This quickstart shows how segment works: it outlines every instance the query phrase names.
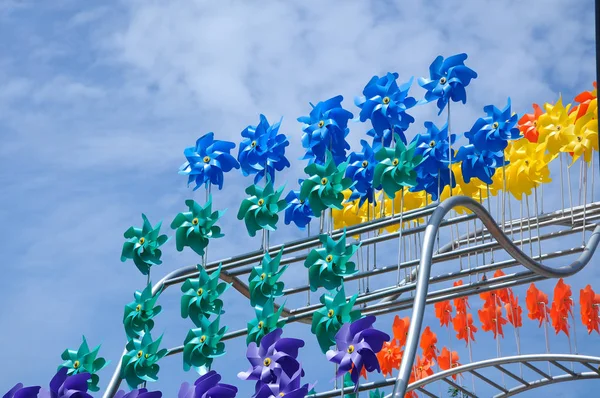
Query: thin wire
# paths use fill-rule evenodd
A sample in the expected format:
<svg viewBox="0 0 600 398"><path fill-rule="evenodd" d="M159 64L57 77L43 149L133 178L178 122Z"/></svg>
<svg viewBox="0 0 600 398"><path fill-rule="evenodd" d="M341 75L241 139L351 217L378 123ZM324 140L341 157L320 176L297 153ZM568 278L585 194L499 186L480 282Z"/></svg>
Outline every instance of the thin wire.
<svg viewBox="0 0 600 398"><path fill-rule="evenodd" d="M401 268L400 266L402 262L402 247L403 237L402 239L403 233L403 221L404 199L404 187L402 187L401 192L400 218L399 225L398 251L398 262L397 281L397 285L400 285L401 273Z"/></svg>

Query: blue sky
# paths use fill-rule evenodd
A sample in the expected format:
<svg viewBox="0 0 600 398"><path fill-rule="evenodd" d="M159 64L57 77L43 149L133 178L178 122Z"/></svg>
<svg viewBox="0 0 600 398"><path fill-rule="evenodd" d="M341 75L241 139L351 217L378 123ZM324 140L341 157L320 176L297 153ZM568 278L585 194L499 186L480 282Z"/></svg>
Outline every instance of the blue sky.
<svg viewBox="0 0 600 398"><path fill-rule="evenodd" d="M532 102L554 101L561 92L568 101L579 91L590 89L594 76L593 1L502 2L484 1L442 2L403 2L402 8L392 1L300 2L219 1L150 1L0 0L0 165L3 272L0 280L2 373L0 391L6 391L16 382L47 385L65 348L77 348L84 333L92 345L103 343L101 354L114 362L100 374L102 387L106 384L126 340L121 325L123 307L145 281L132 264L119 262L123 232L131 225L140 225L143 211L153 223L163 219L167 225L189 197L204 198L202 193L193 194L176 170L184 160L182 151L204 133L214 131L217 138L240 142L240 131L263 113L272 121L284 117L281 131L291 138L287 153L293 165L277 177L291 189L302 174L300 124L294 119L311 111L308 103L344 94L346 107L356 113L352 100L373 75L396 70L402 80L427 75L430 62L439 54L469 53L468 65L480 74L468 88L468 104L453 106L453 131L467 131L487 103L503 106L510 95L515 112L528 112ZM225 190L213 194L219 207L229 209L222 223L226 237L211 244L209 254L211 261L258 248L260 241L246 236L235 216L249 179L233 173L226 176ZM334 373L305 325L288 325L284 334L307 339L303 355L308 381L318 380L319 392L332 386L322 372ZM179 289L170 289L160 299L165 311L158 319L154 334L164 332L165 346L180 345L191 323L178 317ZM214 363L227 382L238 385L246 397L252 385L235 379L236 372L246 369L242 340L227 342L228 357ZM194 375L182 371L180 356L163 360L158 387L172 397L181 381L194 381ZM253 315L248 303L231 290L227 293L225 322L233 330L240 329ZM164 264L154 270L156 276L198 261L188 250L178 254L171 240L164 251ZM442 121L431 106L414 110L417 121L407 134L411 138L426 120ZM589 268L571 279L575 294L588 282L600 282L599 271ZM556 396L572 396L598 386L592 382L553 387ZM496 353L491 338L478 333L479 360ZM282 224L272 240L278 243L304 234ZM287 271L288 287L307 277L300 263ZM356 150L366 127L353 124L349 139ZM581 332L580 351L598 344L598 336L584 338ZM524 338L539 344L539 329L532 327ZM559 200L547 190L546 203L550 207ZM389 331L391 316L377 323ZM304 298L289 299L289 306L302 305ZM412 92L418 99L424 93L415 83ZM503 353L516 349L507 341ZM556 347L568 347L558 337Z"/></svg>

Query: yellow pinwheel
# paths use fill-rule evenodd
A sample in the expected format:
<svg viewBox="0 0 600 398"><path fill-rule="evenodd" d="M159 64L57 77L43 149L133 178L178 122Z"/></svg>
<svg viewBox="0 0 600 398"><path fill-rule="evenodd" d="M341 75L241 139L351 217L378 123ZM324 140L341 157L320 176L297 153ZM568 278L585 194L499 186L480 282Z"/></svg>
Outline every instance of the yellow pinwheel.
<svg viewBox="0 0 600 398"><path fill-rule="evenodd" d="M558 100L555 104L544 103L544 108L546 112L539 117L537 125L540 134L538 142L547 144L543 147L538 147L538 149L546 149L553 157L557 156L559 152L565 152L565 148L574 138L574 125L576 113L569 114L570 103L564 107L561 96Z"/></svg>
<svg viewBox="0 0 600 398"><path fill-rule="evenodd" d="M593 150L598 151L598 121L593 112L587 112L575 122L574 134L574 138L570 143L566 145L565 150L571 154L573 158L571 166L582 156L586 162L590 162L593 155Z"/></svg>
<svg viewBox="0 0 600 398"><path fill-rule="evenodd" d="M386 216L390 216L393 214L398 214L412 210L421 208L425 206L426 202L431 203L431 196L424 191L414 192L410 192L408 187L404 187L403 198L401 194L396 194L396 197L392 200L386 200L384 210ZM394 232L398 231L399 226L397 223L384 228L389 232ZM411 227L408 221L403 223L403 228ZM425 219L418 219L417 222L423 223ZM401 205L403 201L403 206L401 211ZM426 194L427 196L427 201L426 200Z"/></svg>
<svg viewBox="0 0 600 398"><path fill-rule="evenodd" d="M367 216L368 202L363 203L363 207L359 207L359 199L348 202L350 196L352 191L348 189L343 191L344 196L343 209L339 210L334 208L333 210L334 228L336 229L353 226L367 221Z"/></svg>
<svg viewBox="0 0 600 398"><path fill-rule="evenodd" d="M464 180L461 171L461 167L460 163L453 163L452 168L456 181L456 185L452 190L452 196L458 196L463 195L472 198L477 201L481 201L487 198L487 193L488 187L478 179L474 178L467 184ZM441 199L444 200L450 197L449 187L446 186L441 194ZM462 207L456 207L456 213L463 214L470 213L470 211ZM490 188L490 193L492 196L496 194L497 189L494 183ZM494 179L500 169L497 169L493 179Z"/></svg>
<svg viewBox="0 0 600 398"><path fill-rule="evenodd" d="M534 143L525 139L521 139L509 143L505 151L505 156L510 163L505 167L506 183L506 188L517 200L521 199L523 195L531 195L533 189L539 184L551 182L549 164L552 159L552 155L543 149L543 144ZM500 174L502 177L502 172L499 168Z"/></svg>

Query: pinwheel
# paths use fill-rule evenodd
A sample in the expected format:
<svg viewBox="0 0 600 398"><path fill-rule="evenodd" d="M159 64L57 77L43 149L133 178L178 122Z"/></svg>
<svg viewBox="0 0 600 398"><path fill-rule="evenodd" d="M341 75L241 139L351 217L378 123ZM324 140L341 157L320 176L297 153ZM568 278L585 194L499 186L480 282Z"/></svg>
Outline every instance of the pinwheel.
<svg viewBox="0 0 600 398"><path fill-rule="evenodd" d="M291 376L289 376L283 371L278 381L274 383L263 384L255 396L255 398L271 398L282 397L284 396L288 398L303 398L308 394L309 388L309 384L305 384L301 386L301 377L303 373L302 367L300 368Z"/></svg>
<svg viewBox="0 0 600 398"><path fill-rule="evenodd" d="M235 143L224 141L214 140L214 133L210 132L199 138L196 143L196 147L189 147L184 150L184 155L187 160L179 169L179 174L188 175L188 187L192 182L196 183L195 191L202 186L217 185L220 190L223 186L224 174L234 168L238 169L240 166L234 157L230 154L230 150L235 147Z"/></svg>
<svg viewBox="0 0 600 398"><path fill-rule="evenodd" d="M462 167L462 163L458 162L452 163L452 170L457 184L452 189L452 196L459 196L461 195L470 197L475 200L482 201L487 198L488 186L478 179L472 179L466 184L461 171ZM441 193L441 200L444 200L450 197L450 192L447 185ZM463 207L458 207L454 209L460 214L470 213L470 210ZM489 186L491 196L495 194L494 185ZM495 178L498 173L495 173L491 180L495 183Z"/></svg>
<svg viewBox="0 0 600 398"><path fill-rule="evenodd" d="M397 138L395 148L381 148L376 154L376 158L379 162L375 168L373 183L376 187L381 185L383 190L389 198L393 199L398 191L404 187L415 187L417 182L416 179L417 175L415 169L421 163L421 157L415 154L416 146L416 141L406 146Z"/></svg>
<svg viewBox="0 0 600 398"><path fill-rule="evenodd" d="M212 212L212 197L210 196L204 207L193 200L186 200L185 203L189 208L189 212L179 213L175 218L171 224L171 228L176 230L176 246L178 251L182 251L185 246L189 247L195 252L201 256L203 256L210 239L223 237L220 227L214 224L222 217L224 211L216 211Z"/></svg>
<svg viewBox="0 0 600 398"><path fill-rule="evenodd" d="M276 312L274 308L274 303L272 299L268 299L264 306L257 305L255 308L256 318L251 321L247 324L247 333L246 344L248 345L252 343L259 344L265 335L275 330L284 326L286 320L279 320L279 319L284 307L280 306Z"/></svg>
<svg viewBox="0 0 600 398"><path fill-rule="evenodd" d="M477 73L463 64L468 56L464 53L451 56L445 59L440 55L434 60L430 66L430 79L419 78L418 82L420 86L427 90L424 98L420 103L426 103L437 100L437 106L440 114L450 101L466 103L466 92L465 87L468 86L471 80L477 77Z"/></svg>
<svg viewBox="0 0 600 398"><path fill-rule="evenodd" d="M355 384L355 391L358 387L358 378L364 367L368 373L376 370L380 373L380 367L376 355L382 348L384 342L390 340L390 336L383 332L373 328L372 326L376 319L375 316L367 316L351 323L347 323L343 325L336 336L336 349L327 351L326 355L328 360L339 365L338 369L336 373L336 377L342 376L350 370L352 382Z"/></svg>
<svg viewBox="0 0 600 398"><path fill-rule="evenodd" d="M506 312L508 321L516 328L522 327L522 309L518 301L518 297L511 292L509 295L509 301L504 305Z"/></svg>
<svg viewBox="0 0 600 398"><path fill-rule="evenodd" d="M89 375L88 379L88 389L93 392L99 391L98 385L99 379L98 375L96 373L105 367L109 363L103 358L97 358L100 345L96 346L91 352L84 335L83 337L83 341L78 350L71 350L67 349L62 353L61 357L65 362L58 367L59 371L62 368L67 368L67 376L83 373L87 373Z"/></svg>
<svg viewBox="0 0 600 398"><path fill-rule="evenodd" d="M493 152L485 150L481 151L477 150L474 145L468 145L460 148L456 156L457 160L462 162L461 165L462 174L464 181L468 184L472 178L476 178L486 184L493 184L492 177L496 171L497 168L502 167L504 160L504 155L502 151L498 152Z"/></svg>
<svg viewBox="0 0 600 398"><path fill-rule="evenodd" d="M564 279L560 278L555 286L554 293L553 302L549 312L549 314L551 321L557 335L561 330L569 337L569 329L568 318L572 311L573 302L571 289L569 285L564 283Z"/></svg>
<svg viewBox="0 0 600 398"><path fill-rule="evenodd" d="M350 147L345 138L349 132L347 125L349 120L353 117L352 113L342 108L341 104L343 97L339 95L328 100L319 102L316 106L310 104L312 108L310 115L300 117L296 120L303 123L302 146L307 150L304 159L308 159L312 163L322 164L327 162L326 156L327 150L331 151L333 160L336 165L343 163L346 159L346 152Z"/></svg>
<svg viewBox="0 0 600 398"><path fill-rule="evenodd" d="M511 101L508 97L508 102L505 108L501 110L492 105L486 105L483 111L487 113L487 117L478 119L473 126L470 131L466 132L465 136L469 141L470 144L474 145L477 150L482 151L500 152L504 150L508 144L508 140L514 140L520 138L520 132L517 126L518 118L517 114L511 114Z"/></svg>
<svg viewBox="0 0 600 398"><path fill-rule="evenodd" d="M249 126L244 129L241 134L244 138L239 146L238 159L242 172L244 176L255 174L254 183L255 185L264 177L268 175L270 181L275 181L275 171L281 171L286 167L290 167L290 163L285 156L285 149L289 144L289 142L284 134L278 134L281 121L270 125L265 116L261 114L258 126Z"/></svg>
<svg viewBox="0 0 600 398"><path fill-rule="evenodd" d="M124 310L123 323L128 339L135 338L139 338L144 332L153 330L154 322L153 318L161 312L162 306L155 306L156 302L162 291L162 287L153 297L152 290L152 285L149 283L143 291L136 291L134 294L134 301L126 305Z"/></svg>
<svg viewBox="0 0 600 398"><path fill-rule="evenodd" d="M536 286L532 283L527 291L526 298L526 306L528 310L528 318L534 320L539 320L539 326L548 319L548 311L547 307L548 303L548 298L546 294L538 290Z"/></svg>
<svg viewBox="0 0 600 398"><path fill-rule="evenodd" d="M471 308L470 307L468 303L468 297L460 297L458 298L453 300L454 306L456 309L456 314L466 314L467 312L467 308ZM463 285L463 284L462 280L458 280L453 283L453 287L458 287Z"/></svg>
<svg viewBox="0 0 600 398"><path fill-rule="evenodd" d="M332 211L334 222L334 229L340 229L344 227L350 227L365 222L368 218L367 214L368 206L359 206L359 200L348 201L352 193L350 189L342 191L346 202L343 202L343 209L339 210L334 208Z"/></svg>
<svg viewBox="0 0 600 398"><path fill-rule="evenodd" d="M125 380L132 390L145 381L158 381L157 375L159 370L159 365L156 363L167 354L167 349L158 350L163 336L153 341L150 332L144 334L141 339L133 339L129 340L126 346L127 353L122 357L121 364L121 378Z"/></svg>
<svg viewBox="0 0 600 398"><path fill-rule="evenodd" d="M533 105L534 113L530 114L525 114L519 119L518 124L519 129L523 137L529 141L529 142L538 143L539 133L537 125L539 117L543 112L539 105L534 103Z"/></svg>
<svg viewBox="0 0 600 398"><path fill-rule="evenodd" d="M420 341L420 346L423 351L423 357L432 360L437 358L438 349L436 345L437 343L437 338L436 334L432 332L429 326L427 326L422 333Z"/></svg>
<svg viewBox="0 0 600 398"><path fill-rule="evenodd" d="M575 163L582 155L585 162L589 163L591 161L594 151L598 152L598 122L593 113L589 112L576 120L573 134L575 139L565 145L564 150L572 154L572 161L571 165Z"/></svg>
<svg viewBox="0 0 600 398"><path fill-rule="evenodd" d="M210 314L219 315L223 313L222 308L224 303L219 298L231 285L223 282L219 283L219 279L221 268L221 263L217 270L213 272L210 276L201 265L196 265L200 276L197 278L189 278L182 284L181 291L184 293L181 299L181 314L182 318L190 318L197 327L201 327L202 319L209 316Z"/></svg>
<svg viewBox="0 0 600 398"><path fill-rule="evenodd" d="M383 398L386 396L385 393L377 388L373 391L369 391L369 398Z"/></svg>
<svg viewBox="0 0 600 398"><path fill-rule="evenodd" d="M255 392L258 393L261 388L264 384L275 383L285 374L290 380L299 370L302 377L301 366L297 360L299 348L304 347L304 341L299 339L291 338L281 338L283 331L278 328L265 335L258 346L255 342L251 342L248 346L246 356L252 367L246 372L242 372L238 373L238 378L245 380L256 380Z"/></svg>
<svg viewBox="0 0 600 398"><path fill-rule="evenodd" d="M162 392L158 391L149 391L145 388L139 388L141 389L136 389L129 391L131 392L126 393L122 390L120 390L115 394L114 398L162 398Z"/></svg>
<svg viewBox="0 0 600 398"><path fill-rule="evenodd" d="M435 315L440 321L440 326L445 326L449 327L449 325L452 321L452 316L453 308L449 300L441 301L434 304L435 311Z"/></svg>
<svg viewBox="0 0 600 398"><path fill-rule="evenodd" d="M580 310L582 323L586 326L589 335L594 330L600 334L600 320L599 316L600 310L600 295L595 293L591 286L587 285L585 288L580 290Z"/></svg>
<svg viewBox="0 0 600 398"><path fill-rule="evenodd" d="M89 373L81 373L68 376L68 368L60 368L50 382L50 389L49 393L42 390L40 393L40 397L47 398L69 398L73 397L82 398L93 398L88 392L89 380L91 376ZM15 398L21 398L18 394Z"/></svg>
<svg viewBox="0 0 600 398"><path fill-rule="evenodd" d="M525 139L512 141L505 150L505 156L510 162L504 170L500 169L498 171L505 174L506 188L517 200L521 199L523 195L530 195L535 187L541 184L551 182L549 164L551 160L551 156L543 151L537 150L541 144L532 143Z"/></svg>
<svg viewBox="0 0 600 398"><path fill-rule="evenodd" d="M482 331L492 331L494 335L494 339L496 339L498 334L504 338L503 330L502 327L507 323L506 319L502 317L502 311L501 307L485 307L478 311L479 319L482 324Z"/></svg>
<svg viewBox="0 0 600 398"><path fill-rule="evenodd" d="M16 385L3 395L3 398L37 398L41 387L40 386L36 386L24 387L22 383L17 383Z"/></svg>
<svg viewBox="0 0 600 398"><path fill-rule="evenodd" d="M342 283L344 277L352 275L358 272L355 262L349 261L359 248L360 244L356 244L346 245L346 232L345 229L337 242L330 236L326 234L319 235L319 239L324 247L311 250L306 259L304 265L309 271L309 282L311 291L315 291L320 287L330 290L338 288Z"/></svg>
<svg viewBox="0 0 600 398"><path fill-rule="evenodd" d="M286 225L288 225L293 222L297 227L303 230L310 223L311 219L315 216L309 204L306 200L300 200L300 191L291 190L288 194L285 199L287 206L285 210L285 216L284 221ZM299 180L300 185L303 180Z"/></svg>
<svg viewBox="0 0 600 398"><path fill-rule="evenodd" d="M545 147L540 147L540 150L547 150L553 157L557 156L559 152L565 152L565 146L574 139L574 124L576 113L569 114L570 103L565 107L560 96L556 104L545 103L544 106L546 112L539 117L537 125L539 133L538 142L545 143Z"/></svg>
<svg viewBox="0 0 600 398"><path fill-rule="evenodd" d="M370 119L374 129L367 133L373 137L373 146L376 150L384 146L390 146L394 133L397 133L402 140L406 145L406 139L403 132L407 130L410 124L414 122L414 118L406 113L407 110L415 106L417 102L414 98L408 96L408 92L412 84L413 78L411 77L409 81L399 86L396 81L399 75L396 73L388 73L383 77L373 76L363 90L363 96L355 98L355 104L361 109L359 120L363 122Z"/></svg>
<svg viewBox="0 0 600 398"><path fill-rule="evenodd" d="M453 319L453 328L457 333L456 338L460 340L464 340L468 346L470 341L475 341L474 335L478 329L474 326L473 321L472 314L468 313L461 312L457 312L457 315Z"/></svg>
<svg viewBox="0 0 600 398"><path fill-rule="evenodd" d="M417 355L415 360L415 364L413 370L413 378L411 382L420 380L429 376L434 373L432 368L434 362L424 357L422 358Z"/></svg>
<svg viewBox="0 0 600 398"><path fill-rule="evenodd" d="M513 293L511 288L502 288L494 291L493 290L494 293L500 301L501 302L505 304L509 303L511 299L510 297ZM493 277L493 278L497 278L505 276L505 273L500 269L499 269L494 272ZM499 305L500 303L496 304ZM480 297L482 297L481 294Z"/></svg>
<svg viewBox="0 0 600 398"><path fill-rule="evenodd" d="M310 176L302 182L299 200L308 200L310 207L315 214L319 214L327 208L343 209L342 203L344 196L342 192L352 186L352 179L344 177L347 164L342 162L337 166L334 164L332 154L327 149L324 165L313 163L309 165L303 170Z"/></svg>
<svg viewBox="0 0 600 398"><path fill-rule="evenodd" d="M590 109L595 107L595 112L597 115L597 82L593 82L593 87L594 87L592 91L585 91L575 96L574 100L579 103L579 104L571 109L570 113L576 112L576 119L578 119L585 115Z"/></svg>
<svg viewBox="0 0 600 398"><path fill-rule="evenodd" d="M162 223L160 221L154 228L143 213L142 215L143 223L143 228L130 227L123 235L127 240L123 245L121 257L121 261L124 262L128 259L132 259L139 271L144 275L148 275L152 266L162 264L160 258L163 252L158 248L168 241L167 235L159 235Z"/></svg>
<svg viewBox="0 0 600 398"><path fill-rule="evenodd" d="M276 256L271 258L268 252L265 253L259 266L254 267L250 273L249 278L250 303L254 307L257 305L264 305L268 299L273 299L283 295L284 283L277 281L283 273L287 269L287 265L279 268L281 257L283 253L283 246Z"/></svg>
<svg viewBox="0 0 600 398"><path fill-rule="evenodd" d="M271 231L276 230L276 225L279 219L278 213L286 208L287 204L286 199L279 200L285 186L280 187L277 191L274 190L272 182L268 181L264 188L254 185L249 186L245 191L250 197L243 200L237 215L238 220L244 220L248 232L250 236L254 237L257 231L263 229Z"/></svg>
<svg viewBox="0 0 600 398"><path fill-rule="evenodd" d="M403 195L398 195L392 200L385 201L385 207L384 214L389 217L393 214L398 214L412 210L418 209L424 207L431 197L425 191L411 192L408 187L403 187ZM396 232L399 228L399 223L386 226L385 230L389 232ZM419 223L425 222L424 221L423 217L412 221ZM408 221L404 221L403 226L406 227L411 223Z"/></svg>
<svg viewBox="0 0 600 398"><path fill-rule="evenodd" d="M406 317L401 319L397 314L393 321L393 335L395 340L397 340L398 344L401 348L406 344L410 322L410 318Z"/></svg>
<svg viewBox="0 0 600 398"><path fill-rule="evenodd" d="M213 360L225 354L225 344L221 341L227 329L227 325L219 329L220 315L211 322L206 318L202 319L200 327L189 331L184 341L183 354L183 370L188 371L193 368L200 373L202 369L206 369L210 370Z"/></svg>
<svg viewBox="0 0 600 398"><path fill-rule="evenodd" d="M324 306L313 314L312 321L311 332L316 335L320 347L323 353L327 352L331 346L335 344L335 336L344 323L352 322L361 317L360 310L352 310L358 295L353 295L347 302L346 298L343 283L338 291L331 294L324 293L319 299Z"/></svg>
<svg viewBox="0 0 600 398"><path fill-rule="evenodd" d="M390 342L385 342L380 352L376 355L381 368L381 371L384 376L391 375L394 369L398 369L399 368L403 353L400 346L399 347L394 339Z"/></svg>
<svg viewBox="0 0 600 398"><path fill-rule="evenodd" d="M209 371L209 372L201 376L195 381L194 386L187 383L183 383L180 388L178 395L178 398L235 398L238 391L237 387L228 384L220 383L221 377L216 371Z"/></svg>
<svg viewBox="0 0 600 398"><path fill-rule="evenodd" d="M441 370L448 370L460 366L459 360L459 356L457 352L448 350L446 347L443 347L441 353L437 358L437 362ZM458 378L456 374L451 377L455 380Z"/></svg>
<svg viewBox="0 0 600 398"><path fill-rule="evenodd" d="M373 150L365 140L360 140L363 150L362 152L351 152L348 158L348 166L346 170L346 177L350 178L354 184L352 187L352 194L349 199L351 200L359 199L359 207L361 207L366 200L370 203L375 202L374 189L380 189L373 186L373 177L376 164L375 156Z"/></svg>

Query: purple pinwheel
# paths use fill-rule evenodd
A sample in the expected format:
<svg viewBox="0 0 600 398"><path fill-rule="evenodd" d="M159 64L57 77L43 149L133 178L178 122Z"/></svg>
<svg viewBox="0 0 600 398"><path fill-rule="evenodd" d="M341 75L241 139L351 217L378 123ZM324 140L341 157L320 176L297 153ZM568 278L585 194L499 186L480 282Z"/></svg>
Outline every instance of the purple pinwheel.
<svg viewBox="0 0 600 398"><path fill-rule="evenodd" d="M238 159L244 176L255 174L254 183L257 184L267 173L270 177L270 181L275 182L275 171L281 171L286 167L290 167L290 163L285 156L285 149L289 144L289 142L284 134L278 134L281 121L270 125L265 116L261 114L259 124L255 126L250 125L243 130L241 134L243 139L239 146Z"/></svg>
<svg viewBox="0 0 600 398"><path fill-rule="evenodd" d="M178 394L178 398L234 398L239 390L236 387L232 385L220 383L221 377L217 372L213 370L200 377L195 381L194 385L190 385L189 383L183 383Z"/></svg>
<svg viewBox="0 0 600 398"><path fill-rule="evenodd" d="M437 200L439 195L447 185L455 186L456 182L454 178L454 174L449 170L450 159L454 161L454 150L452 150L452 157L450 158L447 123L440 129L433 123L428 121L423 124L427 130L425 133L415 136L416 146L415 154L422 156L423 160L416 168L417 176L417 185L411 190L414 192L423 190L432 195L432 200ZM455 142L456 136L452 133L450 137L451 145Z"/></svg>
<svg viewBox="0 0 600 398"><path fill-rule="evenodd" d="M299 199L300 191L291 190L288 194L285 199L289 206L285 210L285 224L288 225L293 222L298 228L303 230L310 222L314 215L308 201L303 201ZM302 184L303 180L299 180L299 184Z"/></svg>
<svg viewBox="0 0 600 398"><path fill-rule="evenodd" d="M374 188L380 189L377 187L373 187L373 179L375 167L377 163L373 149L365 140L361 140L363 151L350 153L348 160L348 165L346 171L346 177L351 178L354 183L352 187L352 193L349 200L352 201L360 197L359 206L360 208L366 199L370 203L375 202L374 192Z"/></svg>
<svg viewBox="0 0 600 398"><path fill-rule="evenodd" d="M4 398L37 398L41 387L39 386L24 387L22 383L18 383L2 397Z"/></svg>
<svg viewBox="0 0 600 398"><path fill-rule="evenodd" d="M440 115L450 100L456 102L461 101L466 104L466 92L465 87L469 84L471 80L477 77L477 73L463 64L467 58L467 54L461 53L444 59L441 55L436 58L430 66L430 79L423 78L419 78L418 82L420 86L427 90L425 97L420 103L428 103L437 99L437 105Z"/></svg>
<svg viewBox="0 0 600 398"><path fill-rule="evenodd" d="M342 376L349 371L351 371L351 379L357 388L358 380L363 367L369 372L376 370L380 373L380 367L376 354L382 349L384 341L390 341L390 336L383 332L373 328L372 326L376 319L376 316L367 316L351 323L347 323L343 325L336 335L336 350L329 350L326 354L328 360L339 365L336 377Z"/></svg>
<svg viewBox="0 0 600 398"><path fill-rule="evenodd" d="M67 375L68 367L61 367L51 381L50 384L50 390L49 392L42 390L40 394L40 398L93 398L88 392L88 381L92 376L88 373L80 373L69 376Z"/></svg>
<svg viewBox="0 0 600 398"><path fill-rule="evenodd" d="M469 183L472 178L477 178L483 182L490 185L493 183L492 177L498 167L502 167L504 161L506 166L508 162L504 160L504 151L494 152L486 150L480 151L473 145L468 145L460 148L456 156L457 160L462 162L461 165L462 175L465 183Z"/></svg>
<svg viewBox="0 0 600 398"><path fill-rule="evenodd" d="M327 149L331 150L335 164L338 165L346 160L346 150L350 149L350 146L345 139L349 132L347 125L349 120L353 117L352 113L342 108L343 96L339 95L328 100L319 102L316 106L310 103L312 109L309 116L303 116L296 119L303 124L302 145L307 150L304 159L308 159L310 163L324 164Z"/></svg>
<svg viewBox="0 0 600 398"><path fill-rule="evenodd" d="M162 392L158 391L154 391L150 392L145 387L140 389L135 389L127 393L120 389L114 397L115 398L162 398Z"/></svg>
<svg viewBox="0 0 600 398"><path fill-rule="evenodd" d="M494 152L503 151L508 144L508 140L512 140L520 138L520 132L517 125L519 116L511 112L511 101L508 97L508 102L505 108L501 110L493 105L488 105L484 107L484 111L488 116L484 118L479 118L469 132L465 132L465 137L480 151L488 150Z"/></svg>
<svg viewBox="0 0 600 398"><path fill-rule="evenodd" d="M409 109L415 106L417 102L414 98L408 96L408 92L412 84L413 78L411 77L409 81L399 86L396 81L398 77L398 73L392 73L388 72L384 77L373 76L363 90L363 96L355 98L355 104L361 109L359 120L364 123L369 118L374 128L366 134L374 137L373 148L376 152L382 146L389 147L391 143L394 133L398 134L406 145L406 140L404 133L415 119L405 112Z"/></svg>
<svg viewBox="0 0 600 398"><path fill-rule="evenodd" d="M196 147L189 147L184 150L184 154L187 160L179 169L179 174L188 175L188 187L192 182L196 183L195 191L203 185L207 186L210 184L217 185L219 189L222 189L224 177L224 172L228 172L233 168L240 168L239 164L229 152L235 147L235 143L224 141L214 140L214 133L210 132L199 138L196 143Z"/></svg>
<svg viewBox="0 0 600 398"><path fill-rule="evenodd" d="M305 345L303 340L292 338L280 338L283 331L280 327L262 337L259 348L254 342L250 342L247 349L247 357L252 367L246 372L242 372L238 373L238 378L245 380L257 380L255 390L256 394L264 384L275 383L285 375L290 378L300 370L302 377L304 373L299 362L297 360L298 350Z"/></svg>
<svg viewBox="0 0 600 398"><path fill-rule="evenodd" d="M310 388L309 384L300 385L302 374L302 369L300 368L295 374L290 377L284 373L276 383L264 384L260 389L255 396L255 398L277 398L283 396L290 398L303 398L307 395Z"/></svg>

